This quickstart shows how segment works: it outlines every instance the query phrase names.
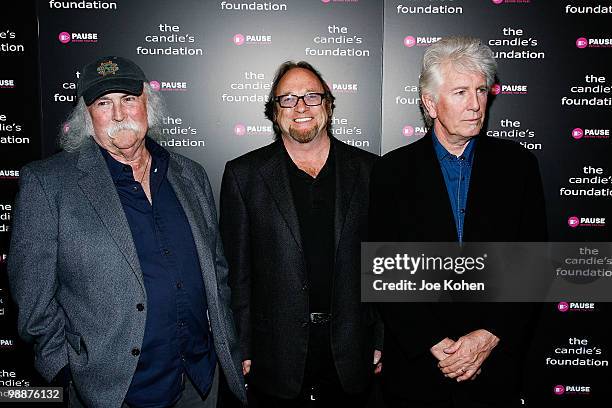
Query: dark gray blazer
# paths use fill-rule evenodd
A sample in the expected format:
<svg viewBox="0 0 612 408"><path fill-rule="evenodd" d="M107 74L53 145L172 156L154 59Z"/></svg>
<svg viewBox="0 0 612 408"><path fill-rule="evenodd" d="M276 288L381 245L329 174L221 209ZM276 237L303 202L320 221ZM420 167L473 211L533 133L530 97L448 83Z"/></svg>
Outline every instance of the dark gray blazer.
<svg viewBox="0 0 612 408"><path fill-rule="evenodd" d="M268 394L283 398L295 398L300 391L304 373L309 335L309 289L298 219L293 200L286 163L286 154L280 140L227 163L221 189L221 213L220 224L230 270L230 283L232 290L232 308L235 314L244 358L253 360L249 381ZM370 171L377 156L332 139L335 146L336 189L334 224L336 251L331 306L333 318L331 324L332 351L336 368L343 387L347 392L359 392L365 389L373 372L373 358L377 320L368 304L360 302L360 243L367 236L368 190Z"/></svg>
<svg viewBox="0 0 612 408"><path fill-rule="evenodd" d="M48 380L54 378L62 367L69 365L75 387L86 406L94 407L119 407L123 402L139 360L131 350L142 347L147 311L136 309L139 303L146 304L147 298L142 273L128 223L105 161L96 143L90 137L77 152L70 153L62 152L45 160L32 163L22 169L8 264L9 281L12 294L19 308L18 327L20 335L27 341L34 343L36 369ZM205 171L197 163L171 152L167 176L188 219L197 249L207 296L209 317L219 362L231 389L241 400L246 401L238 344L230 308L230 291L227 281L228 271L219 235L212 193Z"/></svg>

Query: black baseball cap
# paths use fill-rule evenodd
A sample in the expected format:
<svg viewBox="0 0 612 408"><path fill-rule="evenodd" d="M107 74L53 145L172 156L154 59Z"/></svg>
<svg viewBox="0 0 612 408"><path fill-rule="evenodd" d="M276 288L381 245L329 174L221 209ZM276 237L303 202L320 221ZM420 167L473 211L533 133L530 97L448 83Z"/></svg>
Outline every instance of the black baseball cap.
<svg viewBox="0 0 612 408"><path fill-rule="evenodd" d="M96 99L105 94L112 92L123 92L135 95L141 95L143 91L143 82L147 81L146 77L141 68L132 61L126 58L115 56L107 56L98 59L88 64L83 67L77 85L77 98L83 97L87 106L91 105Z"/></svg>

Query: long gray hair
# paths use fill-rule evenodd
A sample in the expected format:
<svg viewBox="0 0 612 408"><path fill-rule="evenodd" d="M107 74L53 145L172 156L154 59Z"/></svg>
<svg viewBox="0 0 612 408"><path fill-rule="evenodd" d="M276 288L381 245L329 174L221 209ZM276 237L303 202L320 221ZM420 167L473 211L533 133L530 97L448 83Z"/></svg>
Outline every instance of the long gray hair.
<svg viewBox="0 0 612 408"><path fill-rule="evenodd" d="M435 102L438 98L438 88L442 82L442 71L446 64L450 64L455 68L463 71L480 73L485 76L487 88L490 89L494 82L497 69L497 64L495 60L493 51L478 38L462 36L452 36L444 38L428 47L424 55L421 72L419 79L419 96L428 95L432 97ZM434 124L425 106L421 106L422 112L426 126L430 127Z"/></svg>
<svg viewBox="0 0 612 408"><path fill-rule="evenodd" d="M78 149L86 138L92 136L94 131L91 116L82 97L81 97L60 130L59 135L59 147L63 150L70 152ZM162 132L163 118L167 116L165 104L160 94L154 91L148 83L144 81L143 92L146 96L148 127L147 135L152 138L158 140L162 138Z"/></svg>

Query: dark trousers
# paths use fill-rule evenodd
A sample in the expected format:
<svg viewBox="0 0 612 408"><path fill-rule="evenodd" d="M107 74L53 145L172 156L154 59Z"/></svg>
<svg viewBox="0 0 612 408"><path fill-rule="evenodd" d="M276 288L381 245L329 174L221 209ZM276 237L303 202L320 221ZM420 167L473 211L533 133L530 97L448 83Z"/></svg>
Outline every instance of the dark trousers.
<svg viewBox="0 0 612 408"><path fill-rule="evenodd" d="M385 395L384 398L385 405L389 408L517 408L521 406L519 401L513 403L501 401L499 402L481 402L462 400L460 398L456 398L450 401L428 401L425 399L406 399L394 396Z"/></svg>
<svg viewBox="0 0 612 408"><path fill-rule="evenodd" d="M307 358L302 388L298 397L291 399L284 399L265 394L255 387L250 386L250 394L255 398L249 406L255 408L309 408L364 407L367 402L368 393L348 394L342 388L334 363L331 349L330 332L330 323L311 324Z"/></svg>
<svg viewBox="0 0 612 408"><path fill-rule="evenodd" d="M219 365L217 364L210 390L204 395L199 392L185 373L183 377L184 388L179 399L171 408L216 408L218 399L219 377ZM124 402L121 408L134 408L125 403Z"/></svg>

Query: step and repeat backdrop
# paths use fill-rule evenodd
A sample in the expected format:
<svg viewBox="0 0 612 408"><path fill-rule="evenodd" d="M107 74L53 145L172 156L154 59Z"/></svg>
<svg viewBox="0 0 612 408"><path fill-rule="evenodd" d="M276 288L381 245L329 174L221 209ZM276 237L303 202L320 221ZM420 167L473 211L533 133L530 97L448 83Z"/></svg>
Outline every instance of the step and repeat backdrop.
<svg viewBox="0 0 612 408"><path fill-rule="evenodd" d="M492 48L499 64L498 80L492 90L486 135L516 141L538 157L543 175L551 241L611 241L612 205L612 0L581 1L493 0L414 0L392 1L343 0L205 1L120 0L43 1L21 6L9 14L6 4L0 23L0 336L0 387L44 384L33 370L30 348L19 340L15 327L16 312L8 291L6 264L14 199L22 165L57 152L56 140L75 101L76 85L82 65L102 55L128 56L143 68L154 91L163 94L167 107L161 144L201 163L207 171L217 197L224 165L228 160L273 141L273 130L263 113L275 69L285 60L307 60L320 70L337 99L332 132L341 141L380 155L417 140L427 132L421 119L417 86L422 56L427 47L447 35L469 35L481 38ZM525 404L529 406L606 406L610 373L609 362L612 341L606 329L612 315L610 305L582 300L545 305L528 363ZM516 211L499 201L500 209ZM604 271L605 279L611 279L612 271Z"/></svg>

